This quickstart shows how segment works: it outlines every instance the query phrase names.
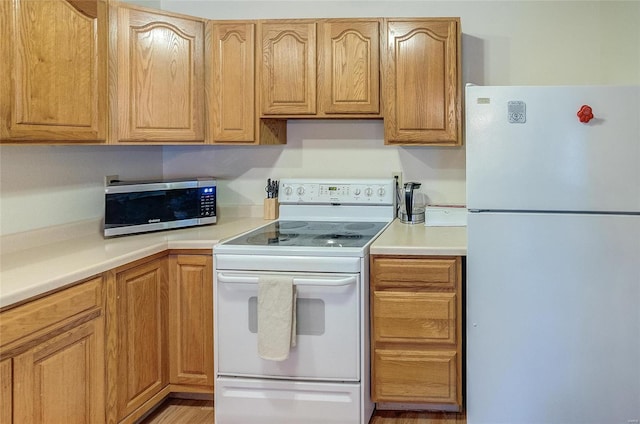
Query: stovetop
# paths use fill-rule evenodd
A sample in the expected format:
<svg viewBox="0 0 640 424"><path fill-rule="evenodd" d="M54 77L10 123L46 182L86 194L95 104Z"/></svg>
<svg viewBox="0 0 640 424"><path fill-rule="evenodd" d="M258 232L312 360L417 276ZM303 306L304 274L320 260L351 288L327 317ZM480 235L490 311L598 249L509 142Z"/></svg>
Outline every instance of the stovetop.
<svg viewBox="0 0 640 424"><path fill-rule="evenodd" d="M349 221L341 222L323 221L281 220L276 221L223 243L228 246L300 247L325 248L335 249L344 248L361 248L366 246L389 222L371 222Z"/></svg>

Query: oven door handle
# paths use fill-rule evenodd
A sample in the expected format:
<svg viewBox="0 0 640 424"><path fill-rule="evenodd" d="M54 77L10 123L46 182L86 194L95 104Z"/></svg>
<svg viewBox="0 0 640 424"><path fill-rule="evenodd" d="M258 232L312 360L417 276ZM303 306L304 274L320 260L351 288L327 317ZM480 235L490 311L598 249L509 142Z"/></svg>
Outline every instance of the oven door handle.
<svg viewBox="0 0 640 424"><path fill-rule="evenodd" d="M293 284L297 286L345 286L353 284L357 282L356 276L349 276L341 278L301 278L297 277L293 279ZM217 276L217 281L221 283L252 284L258 284L259 277L255 276L239 275L227 275L220 272Z"/></svg>

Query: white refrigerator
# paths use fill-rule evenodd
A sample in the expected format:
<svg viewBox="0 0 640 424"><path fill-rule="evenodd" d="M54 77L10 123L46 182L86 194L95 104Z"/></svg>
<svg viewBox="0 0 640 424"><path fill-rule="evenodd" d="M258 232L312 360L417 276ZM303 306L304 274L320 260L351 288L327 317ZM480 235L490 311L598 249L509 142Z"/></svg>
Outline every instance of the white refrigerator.
<svg viewBox="0 0 640 424"><path fill-rule="evenodd" d="M640 415L640 87L561 86L468 86L466 90L466 130L468 237L466 304L466 404L468 424L638 424ZM589 120L584 105L591 107L593 118Z"/></svg>

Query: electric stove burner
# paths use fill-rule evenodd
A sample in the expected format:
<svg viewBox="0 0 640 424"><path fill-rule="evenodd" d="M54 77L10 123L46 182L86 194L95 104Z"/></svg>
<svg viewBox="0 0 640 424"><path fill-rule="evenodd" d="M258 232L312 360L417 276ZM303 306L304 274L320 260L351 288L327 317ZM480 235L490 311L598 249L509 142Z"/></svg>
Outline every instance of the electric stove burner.
<svg viewBox="0 0 640 424"><path fill-rule="evenodd" d="M370 229L374 227L376 223L364 222L358 222L354 223L349 223L345 225L345 229L353 231L360 231Z"/></svg>
<svg viewBox="0 0 640 424"><path fill-rule="evenodd" d="M286 244L291 242L291 240L296 238L299 235L295 233L283 233L276 231L260 233L254 235L247 238L246 242L250 245L273 245Z"/></svg>
<svg viewBox="0 0 640 424"><path fill-rule="evenodd" d="M287 230L299 228L300 228L305 226L309 224L305 221L282 221L278 223L278 227L282 230Z"/></svg>
<svg viewBox="0 0 640 424"><path fill-rule="evenodd" d="M362 239L362 235L355 233L343 233L337 234L322 235L314 237L313 241L314 245L318 246L333 247L350 247L356 245L358 240Z"/></svg>
<svg viewBox="0 0 640 424"><path fill-rule="evenodd" d="M326 232L335 231L336 227L340 225L340 223L328 222L309 222L306 228L310 231L322 231Z"/></svg>

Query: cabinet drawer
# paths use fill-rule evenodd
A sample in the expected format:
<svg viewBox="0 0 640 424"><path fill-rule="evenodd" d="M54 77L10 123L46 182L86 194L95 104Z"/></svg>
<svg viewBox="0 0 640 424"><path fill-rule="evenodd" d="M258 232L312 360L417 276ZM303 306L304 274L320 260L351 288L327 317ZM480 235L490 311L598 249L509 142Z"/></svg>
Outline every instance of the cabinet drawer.
<svg viewBox="0 0 640 424"><path fill-rule="evenodd" d="M416 288L452 290L456 288L461 268L461 261L459 257L451 258L434 259L403 257L372 257L371 276L375 288L387 287L392 288Z"/></svg>
<svg viewBox="0 0 640 424"><path fill-rule="evenodd" d="M376 349L374 358L375 364L372 391L372 399L377 402L411 402L449 404L456 404L460 402L457 398L459 379L457 372L457 355L455 351L430 352L424 351L394 350Z"/></svg>
<svg viewBox="0 0 640 424"><path fill-rule="evenodd" d="M37 336L45 332L49 332L58 325L63 325L66 320L84 312L89 312L93 309L98 310L101 306L102 277L98 277L86 282L7 311L0 314L0 346L4 349L8 345L19 340L22 342Z"/></svg>
<svg viewBox="0 0 640 424"><path fill-rule="evenodd" d="M456 344L456 293L393 292L389 291L374 291L373 296L373 317L374 341L379 342L427 343L439 343Z"/></svg>

